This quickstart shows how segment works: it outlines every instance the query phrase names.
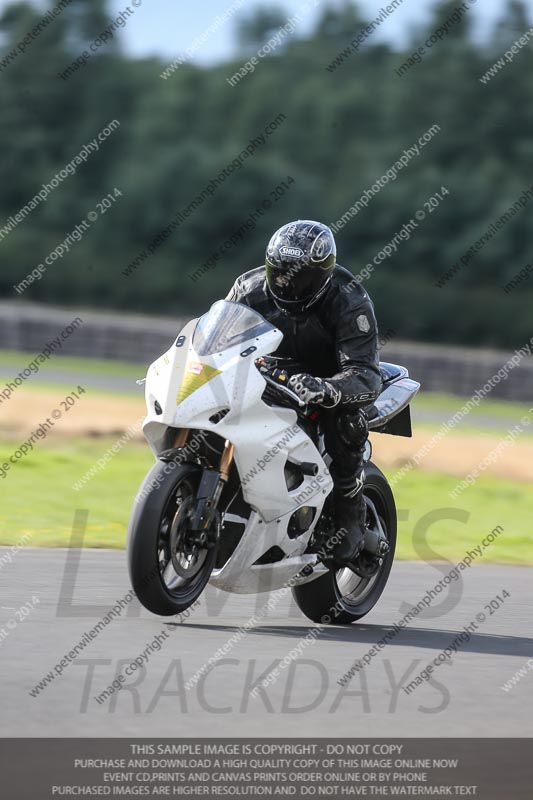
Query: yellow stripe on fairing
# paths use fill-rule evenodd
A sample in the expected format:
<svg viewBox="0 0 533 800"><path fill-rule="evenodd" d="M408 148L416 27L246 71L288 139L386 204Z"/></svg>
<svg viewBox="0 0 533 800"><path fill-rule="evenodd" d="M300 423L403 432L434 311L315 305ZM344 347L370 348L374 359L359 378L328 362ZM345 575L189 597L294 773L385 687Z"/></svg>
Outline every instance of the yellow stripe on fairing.
<svg viewBox="0 0 533 800"><path fill-rule="evenodd" d="M189 371L189 364L187 364L185 374L177 395L176 401L178 405L183 402L186 398L206 384L218 375L221 374L221 370L215 368L205 364L204 363L202 371L199 375Z"/></svg>

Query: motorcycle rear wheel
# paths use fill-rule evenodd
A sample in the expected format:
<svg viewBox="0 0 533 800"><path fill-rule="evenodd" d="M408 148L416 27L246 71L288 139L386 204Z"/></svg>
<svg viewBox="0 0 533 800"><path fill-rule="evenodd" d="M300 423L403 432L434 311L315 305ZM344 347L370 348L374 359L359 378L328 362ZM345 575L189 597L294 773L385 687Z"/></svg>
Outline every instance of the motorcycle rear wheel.
<svg viewBox="0 0 533 800"><path fill-rule="evenodd" d="M394 559L397 531L397 516L395 503L392 491L385 476L373 463L369 462L365 467L366 478L364 488L364 496L369 499L368 516L371 524L377 525L376 514L387 537L390 549L383 559L377 573L369 578L361 578L348 569L332 571L313 581L292 588L292 592L299 609L313 622L324 624L350 624L362 618L372 610L378 601L387 583Z"/></svg>

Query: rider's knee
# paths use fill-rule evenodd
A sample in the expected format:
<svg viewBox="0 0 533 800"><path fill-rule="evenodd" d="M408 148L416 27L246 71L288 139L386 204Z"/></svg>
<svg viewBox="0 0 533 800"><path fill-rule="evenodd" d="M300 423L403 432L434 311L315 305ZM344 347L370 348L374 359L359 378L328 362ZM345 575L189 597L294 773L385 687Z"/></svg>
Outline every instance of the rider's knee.
<svg viewBox="0 0 533 800"><path fill-rule="evenodd" d="M368 424L366 415L362 409L358 409L339 413L337 420L337 430L342 442L348 446L356 445L361 446L366 440L368 436Z"/></svg>

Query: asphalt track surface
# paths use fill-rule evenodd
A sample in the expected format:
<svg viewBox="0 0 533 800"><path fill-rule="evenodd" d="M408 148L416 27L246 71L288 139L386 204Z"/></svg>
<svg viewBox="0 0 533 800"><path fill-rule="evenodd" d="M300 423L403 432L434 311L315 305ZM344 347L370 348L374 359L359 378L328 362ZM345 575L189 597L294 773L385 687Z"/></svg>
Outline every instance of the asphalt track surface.
<svg viewBox="0 0 533 800"><path fill-rule="evenodd" d="M336 683L341 676L451 569L449 564L397 562L378 606L358 625L323 628L316 640L281 670L276 682L255 699L248 694L257 678L275 668L314 626L288 599L281 602L253 631L245 634L195 687L187 690L184 685L265 603L268 596L233 596L210 588L187 621L154 617L134 601L87 645L81 654L34 698L28 693L129 590L125 554L119 551L23 549L7 564L5 548L0 548L0 735L5 736L292 736L467 736L506 737L531 736L533 724L533 669L507 693L500 687L533 657L531 601L533 569L479 564L461 573L463 580L437 596L427 614L419 616L376 655L362 673L357 673L344 689ZM408 695L401 689L482 612L487 618L452 660L435 670L433 679ZM101 704L94 699L160 634L162 646L123 688ZM512 595L493 615L485 606L505 589ZM19 608L30 603L31 611L21 622L16 619ZM40 601L32 607L32 595Z"/></svg>

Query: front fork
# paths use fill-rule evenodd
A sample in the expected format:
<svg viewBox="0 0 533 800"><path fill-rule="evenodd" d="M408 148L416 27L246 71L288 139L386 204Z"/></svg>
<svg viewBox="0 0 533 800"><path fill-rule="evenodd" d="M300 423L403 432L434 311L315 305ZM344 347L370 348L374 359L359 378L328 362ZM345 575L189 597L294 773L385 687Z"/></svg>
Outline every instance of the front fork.
<svg viewBox="0 0 533 800"><path fill-rule="evenodd" d="M200 542L203 546L212 546L216 543L217 525L212 524L216 521L218 503L224 487L228 480L230 471L234 456L234 445L226 440L218 468L208 467L203 468L202 474L196 495L195 503L190 515L189 530L198 533ZM174 445L175 449L182 449L186 447L190 429L182 429L178 432Z"/></svg>

